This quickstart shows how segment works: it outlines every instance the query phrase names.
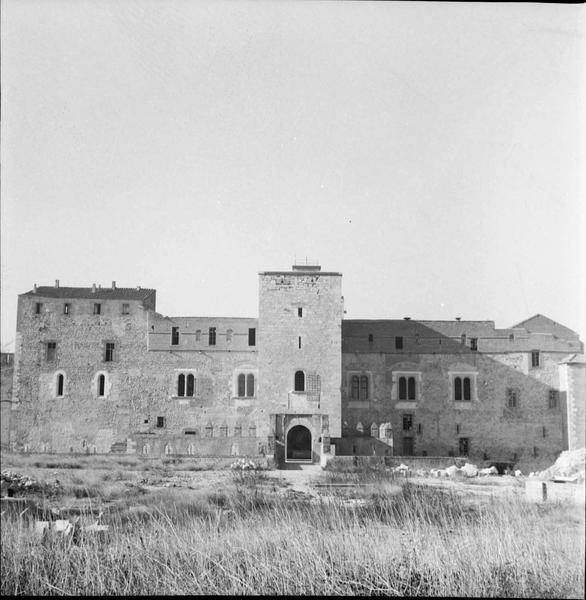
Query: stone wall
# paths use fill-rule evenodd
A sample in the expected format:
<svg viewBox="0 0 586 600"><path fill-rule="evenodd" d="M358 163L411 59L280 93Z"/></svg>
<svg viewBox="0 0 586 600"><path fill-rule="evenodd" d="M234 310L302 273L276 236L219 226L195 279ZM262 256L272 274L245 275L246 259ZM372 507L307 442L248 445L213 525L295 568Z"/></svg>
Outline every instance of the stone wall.
<svg viewBox="0 0 586 600"><path fill-rule="evenodd" d="M11 406L13 389L14 357L14 353L1 353L0 358L0 407L1 411L0 416L0 445L3 449L9 447Z"/></svg>

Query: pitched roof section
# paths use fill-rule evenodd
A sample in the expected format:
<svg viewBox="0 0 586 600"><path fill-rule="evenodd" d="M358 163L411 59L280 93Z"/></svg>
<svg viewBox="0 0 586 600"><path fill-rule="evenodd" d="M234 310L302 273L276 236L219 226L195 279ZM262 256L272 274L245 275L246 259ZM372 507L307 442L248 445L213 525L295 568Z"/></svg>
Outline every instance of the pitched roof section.
<svg viewBox="0 0 586 600"><path fill-rule="evenodd" d="M531 333L540 333L551 334L563 339L579 340L579 336L576 332L564 326L541 314L537 314L519 323L514 327L522 327Z"/></svg>
<svg viewBox="0 0 586 600"><path fill-rule="evenodd" d="M20 295L27 296L32 296L50 298L77 299L123 300L128 300L143 301L156 293L156 290L145 288L104 288L96 287L94 292L92 287L85 288L83 287L70 287L40 286L33 290Z"/></svg>

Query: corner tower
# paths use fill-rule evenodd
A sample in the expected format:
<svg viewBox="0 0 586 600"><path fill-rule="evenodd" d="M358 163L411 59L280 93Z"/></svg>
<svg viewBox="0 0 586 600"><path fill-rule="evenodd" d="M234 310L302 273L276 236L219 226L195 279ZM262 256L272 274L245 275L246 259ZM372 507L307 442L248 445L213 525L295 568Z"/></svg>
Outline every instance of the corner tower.
<svg viewBox="0 0 586 600"><path fill-rule="evenodd" d="M269 414L271 431L266 433L275 439L275 458L279 461L317 461L320 455L322 443L326 445L329 437L341 437L341 327L343 315L343 299L341 295L341 274L336 272L323 272L318 265L294 265L291 271L272 271L259 273L259 336L258 345L259 387L258 391L263 408Z"/></svg>

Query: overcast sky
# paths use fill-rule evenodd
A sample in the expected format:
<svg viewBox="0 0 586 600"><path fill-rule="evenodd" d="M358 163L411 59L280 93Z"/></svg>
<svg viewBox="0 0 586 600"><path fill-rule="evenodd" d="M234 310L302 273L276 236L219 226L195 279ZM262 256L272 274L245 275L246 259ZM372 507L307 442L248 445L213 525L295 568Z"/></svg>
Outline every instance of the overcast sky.
<svg viewBox="0 0 586 600"><path fill-rule="evenodd" d="M384 2L237 2L50 0L3 0L1 26L1 200L2 350L14 348L17 295L37 285L88 286L95 283L157 288L157 310L171 316L258 316L258 271L290 268L295 259L318 259L323 269L342 272L347 318L489 319L504 328L540 312L586 336L585 176L586 92L585 10L583 5Z"/></svg>

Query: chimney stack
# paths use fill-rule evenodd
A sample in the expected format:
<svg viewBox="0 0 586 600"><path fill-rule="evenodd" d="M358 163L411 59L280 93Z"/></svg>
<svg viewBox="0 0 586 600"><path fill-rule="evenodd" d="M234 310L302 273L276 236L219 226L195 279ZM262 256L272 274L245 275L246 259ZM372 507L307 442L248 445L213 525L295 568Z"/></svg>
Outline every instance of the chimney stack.
<svg viewBox="0 0 586 600"><path fill-rule="evenodd" d="M33 293L35 293L36 295L37 291L37 285L35 282L33 289Z"/></svg>
<svg viewBox="0 0 586 600"><path fill-rule="evenodd" d="M57 280L59 279L55 280L55 288L59 288L59 280Z"/></svg>
<svg viewBox="0 0 586 600"><path fill-rule="evenodd" d="M115 290L116 288L116 281L112 281L112 289Z"/></svg>
<svg viewBox="0 0 586 600"><path fill-rule="evenodd" d="M96 293L96 285L94 282L92 285L92 293Z"/></svg>

